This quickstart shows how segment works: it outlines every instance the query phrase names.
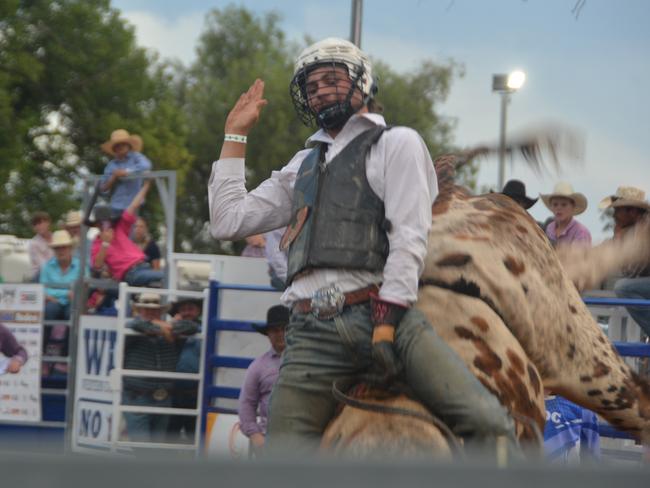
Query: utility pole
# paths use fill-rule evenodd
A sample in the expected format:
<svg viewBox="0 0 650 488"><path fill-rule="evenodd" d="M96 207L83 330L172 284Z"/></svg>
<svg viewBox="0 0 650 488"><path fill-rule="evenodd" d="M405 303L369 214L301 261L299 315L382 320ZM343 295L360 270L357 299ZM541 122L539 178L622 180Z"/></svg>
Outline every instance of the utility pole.
<svg viewBox="0 0 650 488"><path fill-rule="evenodd" d="M350 41L360 48L361 46L361 30L362 20L363 0L352 0L351 24L350 37Z"/></svg>

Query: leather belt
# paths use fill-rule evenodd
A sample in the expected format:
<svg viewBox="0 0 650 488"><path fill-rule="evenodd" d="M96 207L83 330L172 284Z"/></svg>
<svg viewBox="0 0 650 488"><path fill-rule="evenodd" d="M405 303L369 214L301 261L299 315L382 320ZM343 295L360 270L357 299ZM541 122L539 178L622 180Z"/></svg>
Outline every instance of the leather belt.
<svg viewBox="0 0 650 488"><path fill-rule="evenodd" d="M375 294L379 291L379 287L376 285L371 285L366 287L342 294L344 298L343 306L348 306L363 303L369 301L371 294ZM313 298L308 298L306 299L302 299L295 302L292 307L293 312L306 314L312 312L313 308Z"/></svg>

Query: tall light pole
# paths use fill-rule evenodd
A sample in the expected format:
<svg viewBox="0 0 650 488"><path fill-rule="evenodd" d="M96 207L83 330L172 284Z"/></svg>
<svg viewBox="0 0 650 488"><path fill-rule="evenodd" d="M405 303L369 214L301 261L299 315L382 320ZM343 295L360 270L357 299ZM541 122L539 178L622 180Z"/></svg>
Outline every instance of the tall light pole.
<svg viewBox="0 0 650 488"><path fill-rule="evenodd" d="M492 91L501 94L501 100L500 129L499 152L498 185L499 192L503 188L505 177L505 149L506 135L507 107L510 100L510 95L522 87L526 79L526 74L522 71L514 71L509 74L499 74L493 75L493 80Z"/></svg>
<svg viewBox="0 0 650 488"><path fill-rule="evenodd" d="M358 47L361 48L361 34L362 18L363 4L362 0L352 0L352 4L350 37L350 41Z"/></svg>

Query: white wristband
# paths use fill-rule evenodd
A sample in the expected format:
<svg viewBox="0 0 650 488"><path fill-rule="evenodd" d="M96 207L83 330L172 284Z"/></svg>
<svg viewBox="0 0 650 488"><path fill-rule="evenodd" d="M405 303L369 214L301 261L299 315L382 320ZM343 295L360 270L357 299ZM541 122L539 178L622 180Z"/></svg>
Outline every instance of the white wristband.
<svg viewBox="0 0 650 488"><path fill-rule="evenodd" d="M224 141L227 142L234 142L244 144L248 143L247 142L247 136L236 134L225 134Z"/></svg>

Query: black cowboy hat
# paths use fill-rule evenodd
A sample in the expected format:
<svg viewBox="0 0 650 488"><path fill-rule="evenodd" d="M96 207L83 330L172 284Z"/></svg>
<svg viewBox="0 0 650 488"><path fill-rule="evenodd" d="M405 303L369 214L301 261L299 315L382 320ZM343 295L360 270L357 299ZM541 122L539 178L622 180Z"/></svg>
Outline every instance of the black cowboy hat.
<svg viewBox="0 0 650 488"><path fill-rule="evenodd" d="M534 205L537 202L538 198L531 198L526 195L526 188L524 183L519 180L514 179L510 180L505 184L501 193L511 198L522 205L524 209L528 209Z"/></svg>
<svg viewBox="0 0 650 488"><path fill-rule="evenodd" d="M196 305L201 311L203 308L203 300L196 298L181 298L171 304L171 307L169 311L169 315L173 316L179 313L180 306L187 303Z"/></svg>
<svg viewBox="0 0 650 488"><path fill-rule="evenodd" d="M252 328L258 332L267 335L269 327L280 326L284 326L288 325L290 318L290 310L286 307L282 305L277 305L268 309L267 314L267 319L265 324L251 324Z"/></svg>

